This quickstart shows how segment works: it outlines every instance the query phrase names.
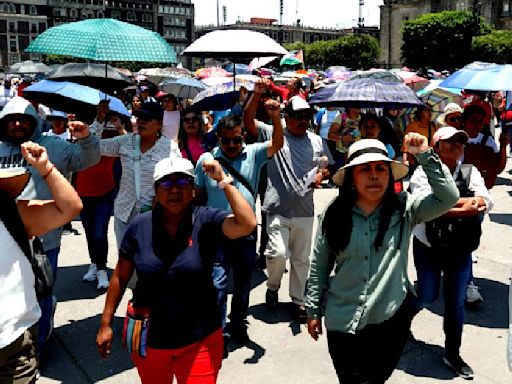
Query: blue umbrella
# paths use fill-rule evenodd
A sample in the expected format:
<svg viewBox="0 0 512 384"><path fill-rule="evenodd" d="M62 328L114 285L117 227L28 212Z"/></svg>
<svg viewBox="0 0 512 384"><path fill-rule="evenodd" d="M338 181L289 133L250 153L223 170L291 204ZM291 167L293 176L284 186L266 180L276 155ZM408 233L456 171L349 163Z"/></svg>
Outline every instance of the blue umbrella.
<svg viewBox="0 0 512 384"><path fill-rule="evenodd" d="M243 74L251 74L253 70L250 70L248 65L242 64L236 64L230 63L225 66L224 67L225 70L229 72L235 72L236 75Z"/></svg>
<svg viewBox="0 0 512 384"><path fill-rule="evenodd" d="M439 84L440 87L489 91L508 91L512 90L512 64L499 64L479 62L475 62L465 66L448 77Z"/></svg>
<svg viewBox="0 0 512 384"><path fill-rule="evenodd" d="M237 79L235 85L231 82L217 85L200 92L194 99L192 103L192 107L197 110L203 111L207 110L220 111L226 110L232 106L236 100L238 100L240 88L244 87L249 91L254 91L254 82L246 80Z"/></svg>
<svg viewBox="0 0 512 384"><path fill-rule="evenodd" d="M69 113L88 114L95 113L96 106L103 100L109 100L109 109L130 118L131 114L126 108L121 100L115 97L106 94L96 89L86 86L66 81L60 82L49 80L43 80L24 89L24 97L28 99L33 100L45 105L50 108L64 111Z"/></svg>
<svg viewBox="0 0 512 384"><path fill-rule="evenodd" d="M172 94L177 97L183 99L191 99L195 98L200 91L204 90L208 87L199 80L190 78L183 77L176 79L170 79L163 82L159 86L162 91L166 93Z"/></svg>
<svg viewBox="0 0 512 384"><path fill-rule="evenodd" d="M314 104L322 106L336 106L368 108L393 108L413 107L422 105L422 103L411 89L400 82L389 82L371 78L356 78L339 83L328 85L323 88L312 97L309 104Z"/></svg>

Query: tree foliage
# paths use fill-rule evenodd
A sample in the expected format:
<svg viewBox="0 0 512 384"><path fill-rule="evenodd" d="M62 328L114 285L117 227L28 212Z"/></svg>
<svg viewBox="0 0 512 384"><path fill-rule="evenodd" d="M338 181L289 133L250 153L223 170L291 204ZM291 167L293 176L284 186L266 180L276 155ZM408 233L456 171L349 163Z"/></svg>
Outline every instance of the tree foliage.
<svg viewBox="0 0 512 384"><path fill-rule="evenodd" d="M319 41L308 44L301 42L290 44L285 44L285 48L289 50L298 50L302 49L304 52L304 56L306 67L325 68L336 65L343 65L353 70L362 69L368 69L377 66L380 54L380 49L378 40L371 36L366 34L358 34L356 35L348 35L336 40L326 41Z"/></svg>
<svg viewBox="0 0 512 384"><path fill-rule="evenodd" d="M405 65L417 69L424 67L434 68L440 70L444 69L453 70L461 67L473 61L471 46L474 37L491 32L492 28L483 18L469 11L446 11L438 13L425 14L414 20L405 22L402 28L403 37L402 56Z"/></svg>
<svg viewBox="0 0 512 384"><path fill-rule="evenodd" d="M512 31L504 30L496 30L488 34L477 37L473 40L472 47L473 56L475 60L503 64L512 63Z"/></svg>

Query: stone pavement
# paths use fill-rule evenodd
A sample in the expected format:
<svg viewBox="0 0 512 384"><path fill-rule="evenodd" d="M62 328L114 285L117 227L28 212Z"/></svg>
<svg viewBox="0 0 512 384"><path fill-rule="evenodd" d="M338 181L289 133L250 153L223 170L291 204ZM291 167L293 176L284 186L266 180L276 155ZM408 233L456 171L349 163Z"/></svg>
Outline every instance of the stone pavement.
<svg viewBox="0 0 512 384"><path fill-rule="evenodd" d="M79 220L72 224L81 234L64 236L60 259L56 290L59 301L56 313L54 335L48 345L49 352L42 360L42 376L38 382L43 384L56 383L84 384L93 383L140 383L138 376L128 355L121 347L122 318L129 294L127 293L117 312L115 323L115 340L111 357L104 361L96 354L95 337L106 294L96 290L95 285L81 281L89 263L84 233ZM275 312L270 312L263 306L266 274L255 270L248 321L251 341L247 346L231 345L229 358L224 360L218 383L223 384L303 384L327 384L338 383L327 350L325 335L316 343L308 335L305 326L293 322L290 315L290 302L287 292L287 274L280 293L280 308ZM498 180L498 184L492 191L496 203L494 211L484 220L484 232L474 272L485 301L477 310L467 310L461 354L474 370L476 384L503 384L512 382L512 375L508 370L506 359L506 346L508 323L508 286L510 282L512 245L512 176L505 171ZM388 382L392 384L418 384L440 382L463 383L441 361L444 338L442 330L442 301L421 312L414 320L413 331L416 341L409 342L397 369ZM315 192L315 201L319 212L336 195L334 190L320 190ZM109 267L114 268L116 259L114 235L111 227ZM414 266L410 263L411 280L414 281Z"/></svg>

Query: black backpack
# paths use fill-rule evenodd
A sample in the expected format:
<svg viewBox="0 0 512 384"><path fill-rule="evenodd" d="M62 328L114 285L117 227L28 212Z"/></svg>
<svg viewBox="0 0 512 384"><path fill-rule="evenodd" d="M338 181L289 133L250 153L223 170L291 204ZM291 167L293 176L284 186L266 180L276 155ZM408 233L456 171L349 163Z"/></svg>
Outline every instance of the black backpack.
<svg viewBox="0 0 512 384"><path fill-rule="evenodd" d="M0 218L9 232L30 262L35 278L35 285L36 295L39 300L49 297L52 294L54 282L53 271L50 263L47 257L43 252L41 243L39 239L35 238L33 242L34 252L32 251L25 228L18 211L16 203L12 198L4 193L0 192L0 199L1 203L0 214Z"/></svg>
<svg viewBox="0 0 512 384"><path fill-rule="evenodd" d="M454 253L462 253L467 254L477 249L480 242L481 232L481 224L480 215L474 215L476 216L447 218L439 218L426 222L426 236L433 249L438 249L441 251L449 251L453 250ZM469 183L471 175L472 165L468 164L463 164L455 181L461 197L474 197L474 192L469 189Z"/></svg>

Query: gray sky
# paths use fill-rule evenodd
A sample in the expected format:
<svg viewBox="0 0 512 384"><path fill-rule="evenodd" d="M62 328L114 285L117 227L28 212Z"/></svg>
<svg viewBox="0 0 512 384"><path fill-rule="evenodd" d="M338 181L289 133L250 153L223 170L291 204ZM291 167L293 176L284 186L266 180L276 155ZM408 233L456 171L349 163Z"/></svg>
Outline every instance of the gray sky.
<svg viewBox="0 0 512 384"><path fill-rule="evenodd" d="M284 0L283 24L292 24L297 18L301 19L303 25L316 27L345 28L356 26L359 12L359 0ZM248 21L252 17L274 18L279 20L279 0L219 0L220 20L222 24L222 6L227 6L227 24L232 24L239 18L243 21ZM191 0L195 5L195 25L217 24L216 0ZM380 0L364 0L363 16L365 25L378 25L380 16L379 7L384 2Z"/></svg>

